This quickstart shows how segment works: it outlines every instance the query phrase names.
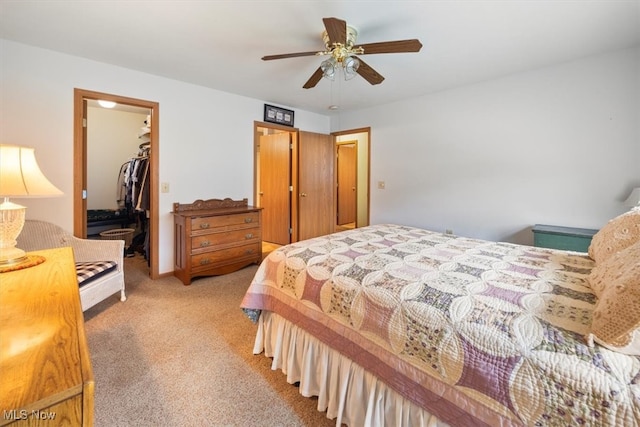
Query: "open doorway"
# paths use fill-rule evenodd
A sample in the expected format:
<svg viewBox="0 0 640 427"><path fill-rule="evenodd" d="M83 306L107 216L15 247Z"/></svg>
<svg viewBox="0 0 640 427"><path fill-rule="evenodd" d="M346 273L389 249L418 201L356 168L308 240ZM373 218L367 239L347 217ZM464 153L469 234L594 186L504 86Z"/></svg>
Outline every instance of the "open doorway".
<svg viewBox="0 0 640 427"><path fill-rule="evenodd" d="M146 157L148 170L146 186L146 196L148 200L141 211L146 218L147 258L151 278L159 278L157 249L158 235L158 154L159 143L158 134L159 103L115 95L79 89L74 89L74 235L87 238L88 226L87 210L88 210L87 198L89 186L89 169L93 159L89 158L88 132L89 110L94 103L99 100L113 102L121 106L121 110L129 110L138 113L149 113L144 115L146 123L140 123L140 129L147 125L149 133L142 138L137 148L139 154L144 150ZM117 177L112 180L114 198L116 193L117 178L119 171L110 171ZM142 137L145 132L141 130L138 136Z"/></svg>
<svg viewBox="0 0 640 427"><path fill-rule="evenodd" d="M357 141L346 141L342 142L336 142L336 184L337 200L336 202L337 214L336 230L345 230L355 228L356 224L357 202Z"/></svg>
<svg viewBox="0 0 640 427"><path fill-rule="evenodd" d="M369 206L370 206L370 128L361 128L332 133L335 142L336 152L336 175L335 179L336 185L336 231L367 226L370 220Z"/></svg>

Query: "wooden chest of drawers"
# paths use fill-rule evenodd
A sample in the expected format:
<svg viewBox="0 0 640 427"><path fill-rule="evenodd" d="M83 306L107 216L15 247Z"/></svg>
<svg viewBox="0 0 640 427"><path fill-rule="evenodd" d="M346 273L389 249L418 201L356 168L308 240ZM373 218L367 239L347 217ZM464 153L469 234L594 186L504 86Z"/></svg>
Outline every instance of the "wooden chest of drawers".
<svg viewBox="0 0 640 427"><path fill-rule="evenodd" d="M174 275L182 281L185 285L189 285L193 277L227 274L253 263L260 263L262 259L261 208L248 206L247 199L236 201L229 199L211 199L206 201L198 200L191 204L174 204L174 222L175 256Z"/></svg>

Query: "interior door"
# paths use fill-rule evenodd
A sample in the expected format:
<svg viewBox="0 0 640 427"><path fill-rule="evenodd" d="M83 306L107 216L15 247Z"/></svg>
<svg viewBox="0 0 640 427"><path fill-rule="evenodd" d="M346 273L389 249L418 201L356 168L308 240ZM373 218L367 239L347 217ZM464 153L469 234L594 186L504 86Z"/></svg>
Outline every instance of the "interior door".
<svg viewBox="0 0 640 427"><path fill-rule="evenodd" d="M332 233L335 229L334 176L334 147L332 139L329 135L300 131L298 147L298 241Z"/></svg>
<svg viewBox="0 0 640 427"><path fill-rule="evenodd" d="M263 209L262 214L263 225L262 234L264 241L282 245L290 243L290 189L291 181L290 162L291 144L289 132L284 132L260 136L259 148L260 152L260 167L259 190L260 205Z"/></svg>
<svg viewBox="0 0 640 427"><path fill-rule="evenodd" d="M337 224L340 225L355 223L356 219L356 179L357 149L355 144L341 144L337 145L337 205Z"/></svg>

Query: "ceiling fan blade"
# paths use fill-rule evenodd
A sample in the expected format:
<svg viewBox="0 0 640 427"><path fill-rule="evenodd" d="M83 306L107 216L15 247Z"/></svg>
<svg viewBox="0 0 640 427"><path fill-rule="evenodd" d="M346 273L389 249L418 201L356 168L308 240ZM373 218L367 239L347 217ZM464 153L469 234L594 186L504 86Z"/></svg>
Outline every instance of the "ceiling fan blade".
<svg viewBox="0 0 640 427"><path fill-rule="evenodd" d="M346 21L335 18L323 18L323 22L325 26L330 43L331 44L337 43L346 44L346 34L347 28Z"/></svg>
<svg viewBox="0 0 640 427"><path fill-rule="evenodd" d="M319 67L304 85L303 88L307 89L315 87L320 80L321 80L323 76L323 72L321 68Z"/></svg>
<svg viewBox="0 0 640 427"><path fill-rule="evenodd" d="M360 75L372 85L380 84L385 78L372 68L359 58L358 59L360 63L357 72Z"/></svg>
<svg viewBox="0 0 640 427"><path fill-rule="evenodd" d="M264 61L271 60L289 58L297 57L310 56L314 56L319 53L317 52L319 51L315 51L311 52L305 52L293 53L285 54L269 55L262 57L262 60L266 60Z"/></svg>
<svg viewBox="0 0 640 427"><path fill-rule="evenodd" d="M357 47L363 48L364 52L363 54L372 54L393 53L414 52L418 52L423 47L419 40L415 39L407 39L409 40L404 40L381 42L358 45Z"/></svg>

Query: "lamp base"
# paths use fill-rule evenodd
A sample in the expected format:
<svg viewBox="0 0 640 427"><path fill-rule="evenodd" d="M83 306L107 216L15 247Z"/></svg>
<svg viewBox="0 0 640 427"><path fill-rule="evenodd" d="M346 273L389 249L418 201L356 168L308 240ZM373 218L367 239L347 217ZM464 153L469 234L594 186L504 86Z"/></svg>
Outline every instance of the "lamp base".
<svg viewBox="0 0 640 427"><path fill-rule="evenodd" d="M10 248L3 248L0 251L0 266L3 266L22 262L26 260L27 258L25 251L15 247Z"/></svg>
<svg viewBox="0 0 640 427"><path fill-rule="evenodd" d="M46 261L46 258L40 255L27 255L22 259L9 262L0 262L0 274L24 269L32 267L38 265Z"/></svg>
<svg viewBox="0 0 640 427"><path fill-rule="evenodd" d="M24 261L26 255L25 251L16 247L17 242L17 238L22 230L25 222L25 217L26 207L10 202L5 196L4 202L0 204L0 266L14 263Z"/></svg>

